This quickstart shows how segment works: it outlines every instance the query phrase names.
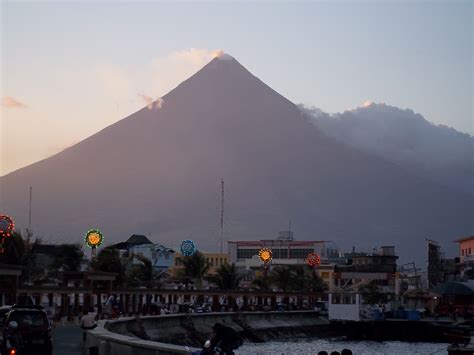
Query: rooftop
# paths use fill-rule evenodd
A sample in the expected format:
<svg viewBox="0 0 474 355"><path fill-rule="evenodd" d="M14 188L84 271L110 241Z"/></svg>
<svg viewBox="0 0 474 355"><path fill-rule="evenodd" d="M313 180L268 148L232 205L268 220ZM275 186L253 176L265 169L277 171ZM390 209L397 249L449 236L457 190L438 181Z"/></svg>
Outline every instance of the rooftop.
<svg viewBox="0 0 474 355"><path fill-rule="evenodd" d="M465 237L455 240L454 241L454 242L458 242L458 243L471 240L474 240L474 236L467 236L469 237Z"/></svg>
<svg viewBox="0 0 474 355"><path fill-rule="evenodd" d="M298 241L283 239L264 239L260 240L254 241L249 240L239 241L228 241L228 243L238 244L241 246L259 246L271 244L275 245L279 245L302 246L308 246L312 245L316 243L324 243L329 241L322 240L302 241Z"/></svg>

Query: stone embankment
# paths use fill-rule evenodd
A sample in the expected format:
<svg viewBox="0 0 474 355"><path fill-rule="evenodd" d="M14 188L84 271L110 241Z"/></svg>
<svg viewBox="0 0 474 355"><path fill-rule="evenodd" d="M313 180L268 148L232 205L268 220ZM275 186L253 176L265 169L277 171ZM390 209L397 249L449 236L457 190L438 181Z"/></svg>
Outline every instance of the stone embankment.
<svg viewBox="0 0 474 355"><path fill-rule="evenodd" d="M203 343L212 335L212 327L215 323L219 322L233 328L242 335L244 339L254 342L261 342L274 339L282 340L318 336L324 336L331 328L327 319L319 316L317 312L311 311L297 311L293 312L260 312L226 313L186 314L142 317L138 320L134 318L122 318L117 320L102 322L98 328L88 332L87 348L97 348L99 355L112 354L130 355L135 354L179 354L190 353L201 348Z"/></svg>

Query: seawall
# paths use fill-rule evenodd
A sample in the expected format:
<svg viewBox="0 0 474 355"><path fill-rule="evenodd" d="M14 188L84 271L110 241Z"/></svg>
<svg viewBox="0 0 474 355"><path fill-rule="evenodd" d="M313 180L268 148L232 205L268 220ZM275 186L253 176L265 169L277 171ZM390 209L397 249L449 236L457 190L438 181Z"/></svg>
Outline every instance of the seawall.
<svg viewBox="0 0 474 355"><path fill-rule="evenodd" d="M134 318L122 318L110 321L102 321L97 328L88 332L87 347L97 349L100 355L116 354L127 355L143 354L147 355L162 354L184 354L199 350L212 333L212 326L218 322L230 327L240 333L244 339L254 342L261 342L273 339L283 340L316 336L323 336L331 327L327 319L319 316L317 312L311 311L297 311L293 312L261 312L186 314L141 317L138 321Z"/></svg>

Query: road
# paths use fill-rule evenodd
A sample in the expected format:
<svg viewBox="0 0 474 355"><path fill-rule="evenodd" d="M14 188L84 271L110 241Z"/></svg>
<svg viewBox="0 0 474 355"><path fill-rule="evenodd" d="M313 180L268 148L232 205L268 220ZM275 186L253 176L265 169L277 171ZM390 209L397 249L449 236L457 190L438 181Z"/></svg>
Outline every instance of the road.
<svg viewBox="0 0 474 355"><path fill-rule="evenodd" d="M82 332L78 325L66 325L62 326L58 325L53 331L53 355L83 355Z"/></svg>

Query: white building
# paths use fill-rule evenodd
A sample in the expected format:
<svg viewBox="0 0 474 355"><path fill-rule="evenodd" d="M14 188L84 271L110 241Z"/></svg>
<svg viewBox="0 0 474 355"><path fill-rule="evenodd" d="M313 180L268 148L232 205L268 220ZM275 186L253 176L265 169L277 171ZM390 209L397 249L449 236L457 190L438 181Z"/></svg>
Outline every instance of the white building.
<svg viewBox="0 0 474 355"><path fill-rule="evenodd" d="M298 241L294 240L292 232L285 231L280 233L280 236L276 239L270 239L251 241L228 241L229 258L229 262L236 265L240 269L251 270L249 269L260 267L262 264L258 257L258 253L261 248L267 248L272 250L272 265L291 265L304 264L308 254L315 252L320 256L322 261L338 255L338 251L332 242L316 240L308 241Z"/></svg>

